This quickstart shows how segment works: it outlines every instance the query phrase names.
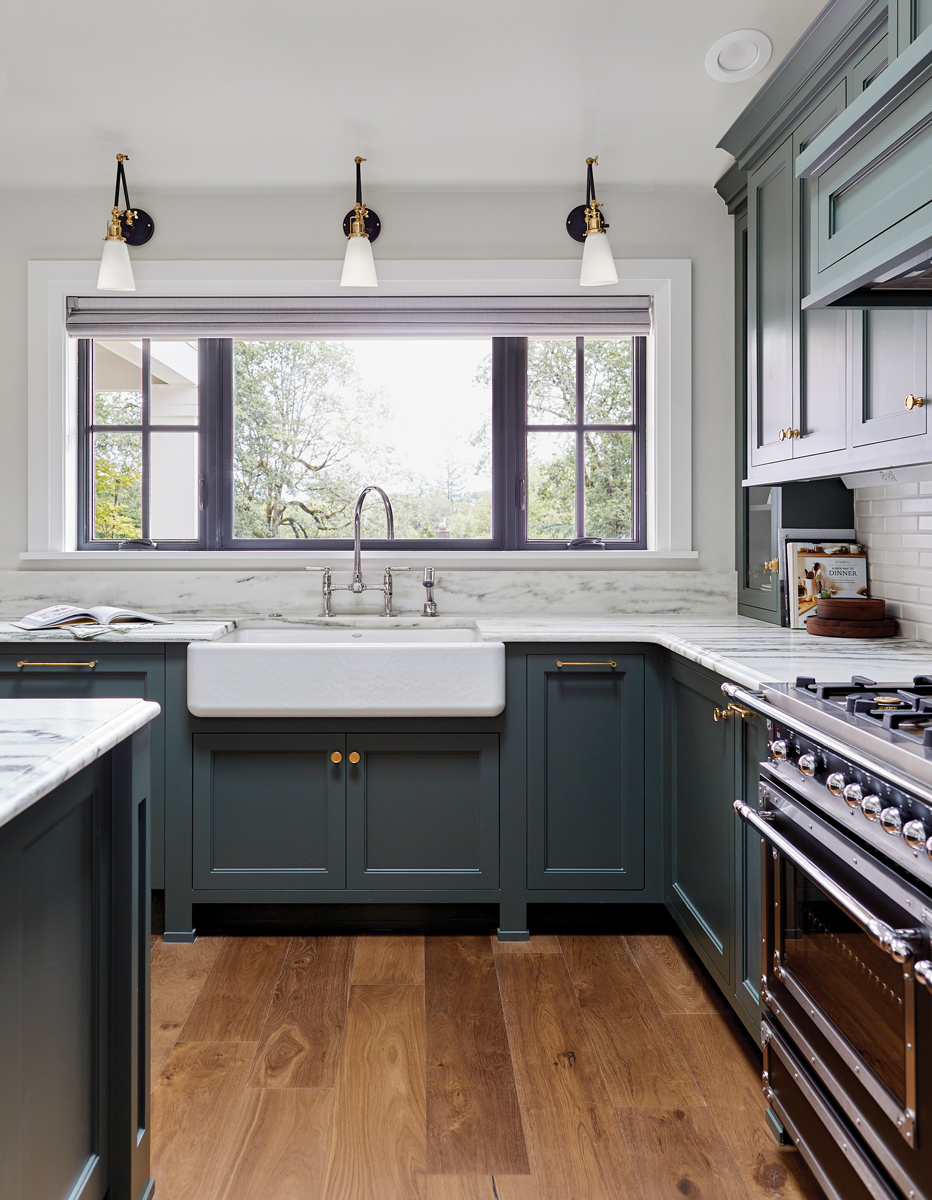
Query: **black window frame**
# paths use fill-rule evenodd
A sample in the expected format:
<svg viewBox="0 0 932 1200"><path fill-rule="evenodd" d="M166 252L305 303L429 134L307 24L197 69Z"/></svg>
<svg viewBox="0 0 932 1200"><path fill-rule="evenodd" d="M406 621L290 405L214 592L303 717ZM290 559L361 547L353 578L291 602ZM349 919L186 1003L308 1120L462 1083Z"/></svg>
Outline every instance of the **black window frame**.
<svg viewBox="0 0 932 1200"><path fill-rule="evenodd" d="M584 424L583 337L577 337L577 423L543 426L527 422L527 381L528 337L491 337L492 379L492 536L488 539L425 538L365 539L367 549L440 552L505 550L544 551L567 549L570 539L530 539L527 535L527 435L529 430L574 431L577 437L577 525L581 519L584 478L580 458L585 430L629 431L632 435L632 538L605 540L608 551L646 549L646 336L632 334L632 421L628 424ZM196 541L158 541L159 550L220 550L320 551L352 549L352 539L246 539L233 537L234 357L232 338L198 338L199 422L184 429L199 432L199 535ZM78 339L78 518L77 547L81 550L119 550L120 542L93 538L93 434L100 429L143 431L143 537L147 537L148 498L146 485L148 456L149 339L143 338L143 425L96 427L92 422L94 393L92 339ZM584 527L577 529L577 537L585 536ZM158 426L157 431L175 428Z"/></svg>

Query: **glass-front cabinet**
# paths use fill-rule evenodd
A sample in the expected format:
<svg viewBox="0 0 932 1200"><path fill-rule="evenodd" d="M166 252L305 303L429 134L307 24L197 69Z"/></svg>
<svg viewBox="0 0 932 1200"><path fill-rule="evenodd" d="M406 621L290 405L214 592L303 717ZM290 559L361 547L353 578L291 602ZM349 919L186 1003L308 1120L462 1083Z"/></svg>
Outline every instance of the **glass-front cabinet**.
<svg viewBox="0 0 932 1200"><path fill-rule="evenodd" d="M779 506L777 499L779 489L768 485L753 485L740 490L743 509L741 560L739 564L738 610L740 614L780 624L779 567L777 527Z"/></svg>

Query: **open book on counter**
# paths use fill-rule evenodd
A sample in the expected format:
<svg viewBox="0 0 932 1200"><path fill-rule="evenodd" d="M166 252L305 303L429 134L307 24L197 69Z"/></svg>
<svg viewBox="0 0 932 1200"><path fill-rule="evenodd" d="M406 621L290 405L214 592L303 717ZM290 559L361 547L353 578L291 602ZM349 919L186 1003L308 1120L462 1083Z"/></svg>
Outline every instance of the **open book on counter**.
<svg viewBox="0 0 932 1200"><path fill-rule="evenodd" d="M15 626L27 630L43 629L70 624L92 623L100 625L110 625L116 622L127 622L136 621L155 624L167 624L171 623L162 617L133 610L101 605L85 609L67 604L57 604L29 614L18 621L10 622Z"/></svg>

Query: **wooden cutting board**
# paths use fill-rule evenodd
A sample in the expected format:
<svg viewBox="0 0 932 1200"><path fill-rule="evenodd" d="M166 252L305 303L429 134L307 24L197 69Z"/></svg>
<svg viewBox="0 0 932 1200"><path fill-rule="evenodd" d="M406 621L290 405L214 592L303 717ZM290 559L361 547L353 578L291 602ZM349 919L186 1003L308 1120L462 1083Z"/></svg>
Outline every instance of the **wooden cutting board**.
<svg viewBox="0 0 932 1200"><path fill-rule="evenodd" d="M810 616L806 622L806 630L812 635L855 638L881 638L895 636L897 624L894 618L859 620L837 620L825 619L820 616Z"/></svg>
<svg viewBox="0 0 932 1200"><path fill-rule="evenodd" d="M881 599L864 598L834 599L819 599L817 603L817 618L822 619L850 621L882 620L885 616L885 601Z"/></svg>

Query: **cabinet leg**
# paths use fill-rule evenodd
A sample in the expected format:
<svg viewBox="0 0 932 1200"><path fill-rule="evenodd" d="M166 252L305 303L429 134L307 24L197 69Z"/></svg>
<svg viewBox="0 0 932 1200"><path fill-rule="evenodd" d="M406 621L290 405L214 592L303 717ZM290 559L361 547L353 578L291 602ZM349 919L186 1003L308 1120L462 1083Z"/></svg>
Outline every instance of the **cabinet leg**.
<svg viewBox="0 0 932 1200"><path fill-rule="evenodd" d="M167 893L165 911L165 931L163 937L165 943L193 943L196 939L196 932L193 926L193 912L191 903L175 903Z"/></svg>
<svg viewBox="0 0 932 1200"><path fill-rule="evenodd" d="M529 941L530 935L527 926L527 905L525 901L507 901L500 904L500 926L497 931L498 940L504 942L524 942Z"/></svg>

